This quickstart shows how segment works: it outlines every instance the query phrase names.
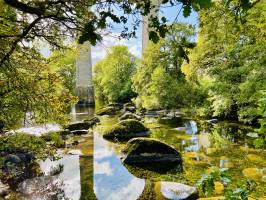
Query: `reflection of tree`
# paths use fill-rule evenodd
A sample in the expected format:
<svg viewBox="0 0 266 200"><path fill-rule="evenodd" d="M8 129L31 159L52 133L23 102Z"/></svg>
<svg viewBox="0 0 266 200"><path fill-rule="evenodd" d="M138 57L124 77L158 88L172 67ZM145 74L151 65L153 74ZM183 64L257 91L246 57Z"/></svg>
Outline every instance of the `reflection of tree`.
<svg viewBox="0 0 266 200"><path fill-rule="evenodd" d="M93 184L93 156L80 156L80 165L81 191L81 196L80 200L95 200L97 199L94 193Z"/></svg>
<svg viewBox="0 0 266 200"><path fill-rule="evenodd" d="M155 200L156 198L155 187L155 183L149 180L146 180L144 189L142 193L138 199L139 200L144 200L153 199Z"/></svg>

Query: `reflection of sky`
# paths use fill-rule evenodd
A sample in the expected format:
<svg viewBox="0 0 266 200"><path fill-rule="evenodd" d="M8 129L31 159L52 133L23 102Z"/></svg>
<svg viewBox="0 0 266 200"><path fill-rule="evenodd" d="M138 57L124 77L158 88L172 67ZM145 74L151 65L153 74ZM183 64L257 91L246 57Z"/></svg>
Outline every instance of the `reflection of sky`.
<svg viewBox="0 0 266 200"><path fill-rule="evenodd" d="M120 160L111 149L108 148L107 141L103 140L99 135L95 134L94 137L94 189L97 199L102 200L134 200L138 198L141 194L143 190L145 185L145 181L141 179L135 177L131 174L128 171L123 165Z"/></svg>
<svg viewBox="0 0 266 200"><path fill-rule="evenodd" d="M186 128L186 133L189 134L196 134L198 132L197 123L195 121L191 120L192 121L189 121L184 124Z"/></svg>
<svg viewBox="0 0 266 200"><path fill-rule="evenodd" d="M192 135L191 139L187 140L192 144L190 144L186 147L185 148L186 151L190 151L195 152L199 151L199 142L198 135Z"/></svg>
<svg viewBox="0 0 266 200"><path fill-rule="evenodd" d="M81 194L80 177L80 176L79 155L68 155L66 156L65 156L61 159L57 161L52 161L48 159L43 162L40 162L40 166L42 171L46 174L48 174L52 167L54 167L60 164L64 165L63 172L59 175L58 179L63 182L62 189L64 190L65 196L66 197L72 200L79 200Z"/></svg>

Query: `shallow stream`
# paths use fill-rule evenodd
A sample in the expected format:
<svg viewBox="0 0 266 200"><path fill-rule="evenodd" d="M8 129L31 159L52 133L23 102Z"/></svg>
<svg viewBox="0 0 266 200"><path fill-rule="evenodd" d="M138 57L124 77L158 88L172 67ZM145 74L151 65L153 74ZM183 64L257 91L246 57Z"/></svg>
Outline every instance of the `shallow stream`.
<svg viewBox="0 0 266 200"><path fill-rule="evenodd" d="M182 124L168 123L170 124L161 124L157 122L156 118L151 117L145 119L145 123L151 130L151 137L165 142L170 145L174 146L182 155L183 161L183 172L175 170L162 174L123 165L120 159L120 150L126 144L109 142L103 139L101 133L103 129L117 122L117 117L102 116L101 119L101 125L97 126L90 135L83 136L79 136L80 144L69 149L60 150L62 157L61 159L54 161L48 159L40 162L41 169L47 176L31 180L26 180L19 189L24 199L48 199L52 196L56 196L57 199L69 199L73 200L84 199L115 200L158 199L165 199L169 198L169 194L163 189L164 181L171 181L194 186L204 171L213 166L224 168L228 168L233 180L235 184L247 178L254 180L257 185L252 194L253 197L266 197L266 184L263 180L262 176L266 173L266 150L257 150L249 146L249 139L244 136L249 130L233 123L222 123L215 125L211 128L202 126L200 128L197 122L190 119L184 119ZM72 117L73 121L79 121L94 114L94 110L90 108L78 109L72 110ZM64 168L59 175L51 177L48 175L52 168L60 164ZM223 189L217 186L214 196L223 196ZM82 153L82 155L71 155L67 153L72 149L81 150L71 154L78 154Z"/></svg>

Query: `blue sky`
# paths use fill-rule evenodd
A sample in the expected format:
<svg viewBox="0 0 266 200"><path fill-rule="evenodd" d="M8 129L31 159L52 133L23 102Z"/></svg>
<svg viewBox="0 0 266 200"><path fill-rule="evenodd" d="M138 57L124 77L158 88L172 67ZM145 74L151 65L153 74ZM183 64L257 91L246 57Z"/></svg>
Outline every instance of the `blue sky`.
<svg viewBox="0 0 266 200"><path fill-rule="evenodd" d="M130 52L134 55L138 57L142 56L141 55L141 49L142 51L141 42L142 41L141 34L142 30L140 26L138 30L137 31L137 38L132 38L128 40L126 39L122 39L120 40L116 37L118 37L120 33L116 31L119 30L115 25L116 30L115 28L109 35L103 37L103 41L99 43L94 47L92 47L92 62L93 66L95 64L106 55L107 52L112 46L117 45L124 45L128 46ZM176 16L179 11L181 7L180 5L178 6L171 7L165 6L166 7L161 7L160 12L160 17L165 16L169 22L170 23L171 23L175 20ZM178 15L177 22L180 22L189 23L193 25L198 26L198 15L197 13L193 11L190 16L186 18L184 17L183 16L182 12ZM51 52L47 46L45 46L41 49L41 53L47 57L49 56ZM129 22L129 27L130 25L130 20Z"/></svg>
<svg viewBox="0 0 266 200"><path fill-rule="evenodd" d="M99 60L103 58L108 50L109 49L114 45L124 45L128 46L130 52L136 56L139 57L141 56L142 48L141 46L142 40L141 36L142 28L141 26L137 31L137 38L133 38L128 40L124 39L120 40L114 38L120 34L114 31L113 31L111 35L109 36L104 37L102 42L98 44L94 47L92 47L92 60L93 66ZM160 17L165 16L169 22L170 23L171 23L175 20L176 16L179 11L181 7L182 6L176 6L174 7L161 7L160 12ZM176 22L180 22L189 23L193 25L198 26L198 15L194 10L188 18L183 17L182 11L179 15Z"/></svg>

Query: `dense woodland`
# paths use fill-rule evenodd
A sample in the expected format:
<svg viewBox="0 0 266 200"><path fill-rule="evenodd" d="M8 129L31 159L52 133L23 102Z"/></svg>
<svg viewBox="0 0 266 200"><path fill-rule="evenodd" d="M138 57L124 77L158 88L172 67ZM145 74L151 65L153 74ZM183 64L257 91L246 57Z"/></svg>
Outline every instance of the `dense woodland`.
<svg viewBox="0 0 266 200"><path fill-rule="evenodd" d="M252 140L252 148L265 150L266 142L266 0L229 0L214 1L206 0L162 0L162 6L181 6L181 10L176 10L177 20L170 22L163 16L151 18L149 37L150 41L141 58L134 56L127 46L118 45L109 49L107 55L93 66L93 79L96 101L103 102L104 105L119 103L133 103L139 112L179 109L187 113L195 119L201 120L212 119L233 122L250 127L259 136ZM7 153L23 150L23 152L34 152L36 158L46 158L54 154L57 148L65 146L61 136L53 133L48 136L40 137L35 137L23 134L5 135L6 132L33 121L37 124L53 122L66 127L70 120L69 115L71 108L78 100L75 93L75 86L76 60L80 45L87 41L94 45L101 41L112 29L113 24L120 27L122 31L119 37L128 39L136 37L137 28L142 24L141 15L148 15L153 8L153 4L149 1L127 1L69 0L65 1L55 0L38 0L34 1L20 0L0 0L0 134L0 160L3 164ZM213 192L213 180L226 178L226 172L218 170L202 178L199 187L205 194ZM189 16L193 10L199 14L198 27L185 23L178 22L178 15ZM229 199L247 199L248 187L242 187L235 191L231 190L227 193ZM0 180L5 183L16 174L12 174L9 178L5 177L2 164L0 164ZM41 54L41 50L48 45L52 53L50 57L46 58ZM46 141L53 141L53 148L47 147Z"/></svg>

